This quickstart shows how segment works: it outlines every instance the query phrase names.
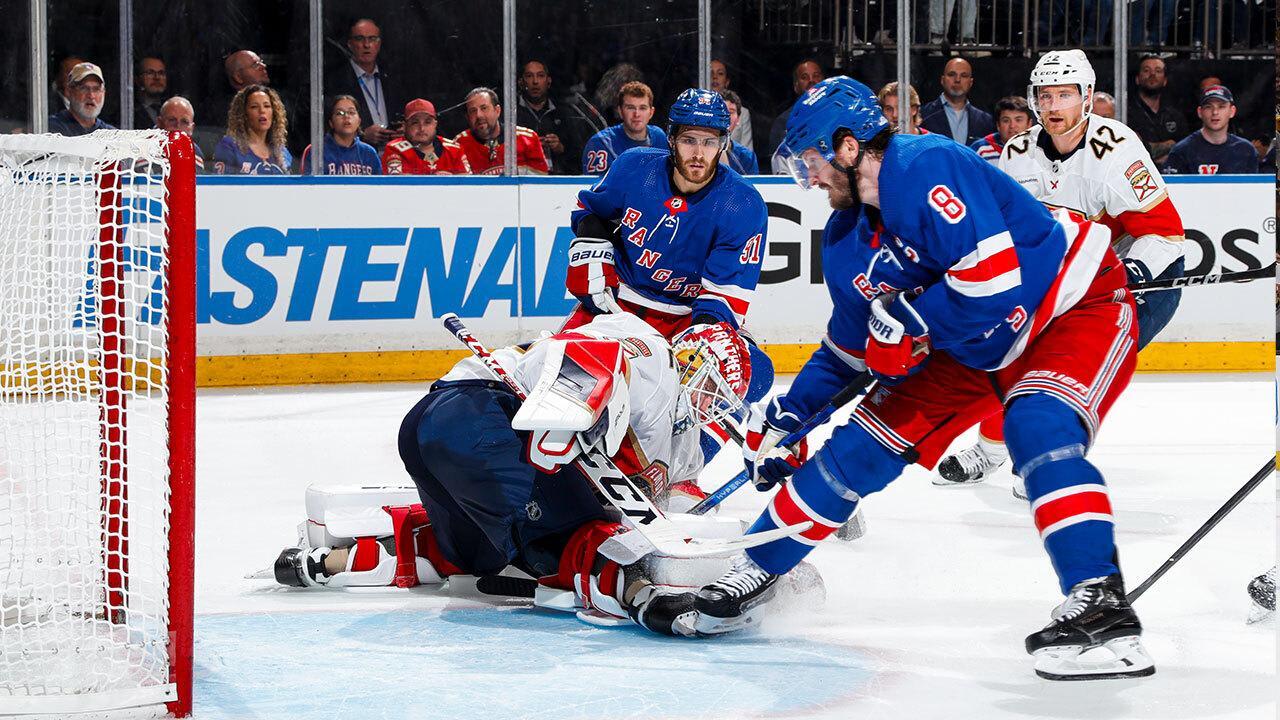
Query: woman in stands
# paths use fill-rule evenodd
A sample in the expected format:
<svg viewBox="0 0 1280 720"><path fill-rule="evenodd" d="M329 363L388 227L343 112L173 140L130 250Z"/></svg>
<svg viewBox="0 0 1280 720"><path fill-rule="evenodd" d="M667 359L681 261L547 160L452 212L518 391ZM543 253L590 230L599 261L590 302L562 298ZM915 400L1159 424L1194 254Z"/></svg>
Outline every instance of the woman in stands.
<svg viewBox="0 0 1280 720"><path fill-rule="evenodd" d="M286 147L287 133L287 116L280 98L270 87L255 84L244 87L235 95L228 110L227 133L216 146L214 157L214 172L220 174L276 175L290 174L293 158Z"/></svg>

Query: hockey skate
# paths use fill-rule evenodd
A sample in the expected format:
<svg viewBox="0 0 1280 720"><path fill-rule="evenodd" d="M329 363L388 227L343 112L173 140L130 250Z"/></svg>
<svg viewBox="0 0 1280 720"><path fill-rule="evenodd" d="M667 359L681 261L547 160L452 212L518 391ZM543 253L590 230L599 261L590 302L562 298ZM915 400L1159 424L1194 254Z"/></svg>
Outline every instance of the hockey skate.
<svg viewBox="0 0 1280 720"><path fill-rule="evenodd" d="M1125 596L1122 580L1118 574L1081 581L1073 587L1064 602L1054 610L1053 619L1047 627L1026 637L1026 651L1035 657L1035 673L1041 677L1052 680L1093 680L1145 676L1155 674L1154 663L1141 644L1141 624Z"/></svg>
<svg viewBox="0 0 1280 720"><path fill-rule="evenodd" d="M1252 601L1248 622L1251 624L1264 621L1274 617L1275 607L1275 585L1276 567L1274 566L1265 573L1254 578L1248 585L1248 593Z"/></svg>
<svg viewBox="0 0 1280 720"><path fill-rule="evenodd" d="M780 576L768 573L744 554L736 557L730 570L714 582L698 590L695 606L697 613L695 628L699 634L710 635L726 633L744 629L759 623L765 612L764 607L775 594Z"/></svg>
<svg viewBox="0 0 1280 720"><path fill-rule="evenodd" d="M313 548L291 547L282 551L274 565L274 577L280 584L292 587L315 587L327 584L329 577L325 570L324 561L330 552L330 548Z"/></svg>
<svg viewBox="0 0 1280 720"><path fill-rule="evenodd" d="M938 466L938 473L933 479L933 484L939 486L952 486L976 484L983 481L992 474L1008 460L1008 453L1003 443L993 443L980 438L978 442L970 448L944 458Z"/></svg>

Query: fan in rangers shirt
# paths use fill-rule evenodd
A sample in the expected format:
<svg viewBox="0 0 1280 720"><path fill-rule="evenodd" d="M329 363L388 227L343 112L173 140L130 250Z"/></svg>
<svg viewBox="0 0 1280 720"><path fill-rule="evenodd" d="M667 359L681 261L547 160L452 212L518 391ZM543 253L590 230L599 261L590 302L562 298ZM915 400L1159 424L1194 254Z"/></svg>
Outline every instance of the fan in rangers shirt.
<svg viewBox="0 0 1280 720"><path fill-rule="evenodd" d="M496 92L490 88L478 87L469 92L465 100L469 129L462 132L453 139L463 150L474 174L497 175L502 174L505 160L502 125L499 120L503 111ZM516 126L517 173L522 174L548 174L549 168L539 137L530 129Z"/></svg>
<svg viewBox="0 0 1280 720"><path fill-rule="evenodd" d="M1019 96L1008 96L998 100L995 107L996 131L974 141L970 146L980 157L994 164L998 164L1004 145L1012 138L1028 130L1033 124L1031 112L1026 100Z"/></svg>
<svg viewBox="0 0 1280 720"><path fill-rule="evenodd" d="M759 279L767 232L767 208L759 193L741 176L719 161L728 150L729 112L721 96L710 90L686 89L670 108L667 149L636 147L619 155L603 178L592 189L581 191L570 222L577 236L570 245L567 290L581 302L564 325L573 328L602 313L632 312L669 338L721 321L739 331ZM749 402L763 396L773 384L772 362L752 343L753 381L747 395ZM710 455L716 448L710 439L704 449Z"/></svg>
<svg viewBox="0 0 1280 720"><path fill-rule="evenodd" d="M1045 53L1034 68L1028 88L1028 102L1042 123L1006 143L998 166L1050 208L1062 208L1110 228L1113 247L1123 262L1130 284L1183 276L1183 223L1168 194L1160 173L1138 135L1120 122L1091 113L1096 75L1083 51L1076 49ZM981 423L978 443L943 460L934 484L949 485L981 482L1009 459L1003 443L1002 416L997 414ZM1137 295L1138 350L1144 348L1171 319L1180 301L1180 289ZM1026 494L1017 482L1013 490L1020 499Z"/></svg>
<svg viewBox="0 0 1280 720"><path fill-rule="evenodd" d="M405 136L393 139L384 149L382 160L384 174L392 175L471 174L470 164L460 145L451 140L437 136L437 115L433 104L427 100L419 98L407 103L404 111L405 123L404 128Z"/></svg>

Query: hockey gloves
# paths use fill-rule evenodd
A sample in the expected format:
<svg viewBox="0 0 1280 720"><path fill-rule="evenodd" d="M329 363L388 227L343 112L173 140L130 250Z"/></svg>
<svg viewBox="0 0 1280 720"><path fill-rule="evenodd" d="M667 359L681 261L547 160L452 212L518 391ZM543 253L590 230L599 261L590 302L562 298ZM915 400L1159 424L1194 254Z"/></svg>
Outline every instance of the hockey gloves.
<svg viewBox="0 0 1280 720"><path fill-rule="evenodd" d="M802 439L794 451L778 447L778 443L787 435L801 425L801 419L782 409L777 396L766 404L754 403L746 422L746 431L742 449L747 472L757 490L764 491L781 482L796 471L807 457L807 441Z"/></svg>
<svg viewBox="0 0 1280 720"><path fill-rule="evenodd" d="M882 383L893 384L900 382L921 369L929 358L930 348L927 325L911 306L906 296L900 293L893 295L882 295L872 302L869 323L869 336L865 360L869 371Z"/></svg>
<svg viewBox="0 0 1280 720"><path fill-rule="evenodd" d="M592 314L623 312L616 300L619 282L614 262L614 248L609 240L587 237L574 239L570 246L566 289Z"/></svg>
<svg viewBox="0 0 1280 720"><path fill-rule="evenodd" d="M1133 258L1125 258L1121 261L1125 267L1128 285L1135 285L1151 281L1153 278L1152 274L1146 264L1140 260ZM1141 304L1144 302L1142 293L1134 293L1134 299L1136 304Z"/></svg>

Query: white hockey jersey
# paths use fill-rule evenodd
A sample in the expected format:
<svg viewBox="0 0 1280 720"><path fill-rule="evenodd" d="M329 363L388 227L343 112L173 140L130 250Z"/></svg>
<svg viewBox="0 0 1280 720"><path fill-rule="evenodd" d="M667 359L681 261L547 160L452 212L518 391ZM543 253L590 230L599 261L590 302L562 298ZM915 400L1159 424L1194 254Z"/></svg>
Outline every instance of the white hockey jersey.
<svg viewBox="0 0 1280 720"><path fill-rule="evenodd" d="M677 433L679 382L669 343L655 329L631 313L601 314L588 324L538 340L527 346L503 347L491 354L526 390L534 387L541 375L545 351L545 340L552 338L571 340L576 336L619 341L628 359L628 386L630 405L629 429L620 449L612 459L623 472L633 476L639 475L659 496L671 483L694 479L703 467L703 459L696 425ZM456 364L441 380L481 379L493 380L494 376L477 358L468 357Z"/></svg>
<svg viewBox="0 0 1280 720"><path fill-rule="evenodd" d="M1090 115L1080 146L1064 156L1053 146L1051 138L1039 124L1005 143L998 166L1045 204L1074 211L1111 229L1115 249L1122 258L1139 258L1156 277L1181 256L1184 231L1181 219L1169 198L1165 184L1140 138L1127 126L1112 119Z"/></svg>

